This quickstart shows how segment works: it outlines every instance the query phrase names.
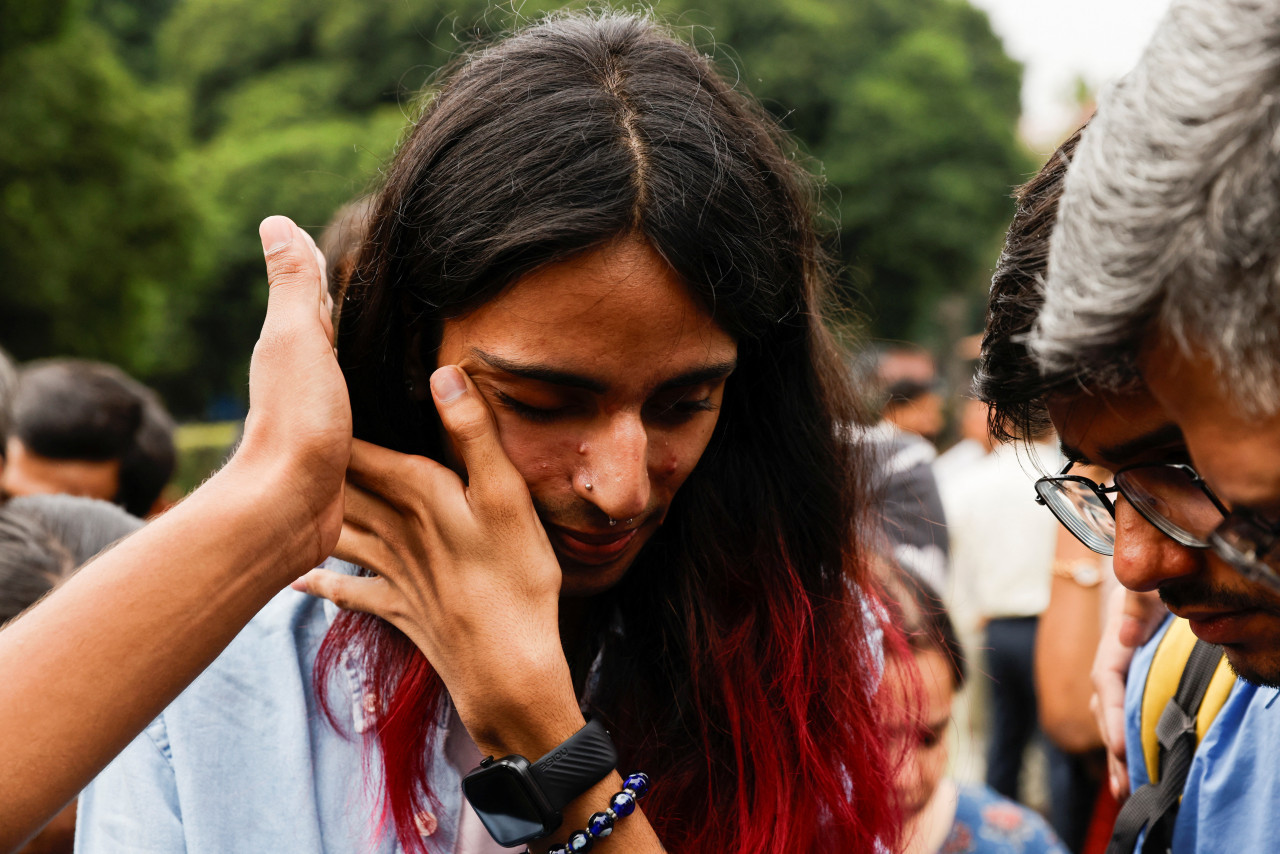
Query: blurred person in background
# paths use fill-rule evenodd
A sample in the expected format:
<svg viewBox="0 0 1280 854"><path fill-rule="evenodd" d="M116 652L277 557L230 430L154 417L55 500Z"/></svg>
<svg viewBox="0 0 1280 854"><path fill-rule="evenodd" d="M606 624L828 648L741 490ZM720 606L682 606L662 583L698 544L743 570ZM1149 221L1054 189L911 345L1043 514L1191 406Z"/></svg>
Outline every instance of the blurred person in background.
<svg viewBox="0 0 1280 854"><path fill-rule="evenodd" d="M5 464L7 440L10 429L12 402L17 380L17 374L14 364L6 351L0 347L0 477L2 477ZM0 489L0 496L4 491Z"/></svg>
<svg viewBox="0 0 1280 854"><path fill-rule="evenodd" d="M141 527L142 522L115 505L100 500L64 495L33 495L11 499L0 506L0 628L17 617L104 548ZM19 854L69 854L73 850L75 807L73 802L60 813L24 847L19 850Z"/></svg>
<svg viewBox="0 0 1280 854"><path fill-rule="evenodd" d="M175 468L174 423L156 394L112 365L88 361L62 359L33 362L22 366L12 404L10 433L6 442L6 467L0 475L0 490L8 494L65 493L112 501L138 517L152 516L166 507L163 491Z"/></svg>
<svg viewBox="0 0 1280 854"><path fill-rule="evenodd" d="M992 451L994 444L988 428L989 409L986 403L971 396L960 399L958 418L959 440L935 459L932 467L940 489L944 489L945 482L958 476L972 464L980 460Z"/></svg>
<svg viewBox="0 0 1280 854"><path fill-rule="evenodd" d="M960 783L946 776L949 752L948 732L954 696L964 687L967 674L963 651L943 603L923 582L902 570L890 570L885 601L892 622L902 627L906 643L889 643L881 691L889 696L899 718L889 735L908 756L896 778L897 793L907 819L901 854L949 854L956 851L977 854L1067 854L1053 832L1037 813L1008 799L980 783Z"/></svg>
<svg viewBox="0 0 1280 854"><path fill-rule="evenodd" d="M1033 669L1040 724L1064 757L1056 769L1067 781L1059 787L1068 794L1056 808L1055 826L1074 851L1106 843L1115 804L1101 792L1104 773L1101 734L1090 710L1092 661L1101 637L1104 588L1115 584L1108 561L1088 550L1037 505L1036 494L1029 481L1020 487L1025 503L1047 525L1052 546L1048 600L1041 614L1033 654ZM1052 425L1046 417L1023 424L1012 443L1012 428L1005 419L1009 389L1020 390L1018 383L1035 389L1040 379L1024 350L1018 351L1017 336L1027 331L1011 324L1008 305L1015 302L1010 295L1034 292L1048 262L1049 242L1064 174L1079 138L1077 133L1065 141L1036 176L1014 194L1017 206L992 282L988 327L975 388L980 395L992 397L998 382L1004 382L990 421L1003 453L1013 453L1023 447L1044 447L1030 437L1053 437ZM1025 467L1029 480L1061 470L1063 460L1058 453L1037 455L1036 464Z"/></svg>
<svg viewBox="0 0 1280 854"><path fill-rule="evenodd" d="M942 427L941 398L933 390L935 371L932 357L921 348L897 346L871 354L869 363L855 368L855 374L868 393L878 420L870 427L853 432L876 465L873 482L874 503L881 519L881 551L935 588L946 587L949 570L949 537L937 482L931 466L937 455L933 442L903 424L917 425L936 433ZM918 411L913 408L913 399L923 405ZM936 400L936 408L926 398Z"/></svg>

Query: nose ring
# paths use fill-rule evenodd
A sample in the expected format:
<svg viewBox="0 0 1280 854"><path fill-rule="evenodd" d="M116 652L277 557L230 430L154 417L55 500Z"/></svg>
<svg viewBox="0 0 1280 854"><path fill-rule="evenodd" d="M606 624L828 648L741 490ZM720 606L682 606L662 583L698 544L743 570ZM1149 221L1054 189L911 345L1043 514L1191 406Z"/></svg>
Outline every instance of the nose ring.
<svg viewBox="0 0 1280 854"><path fill-rule="evenodd" d="M610 527L615 527L619 524L618 520L612 518L608 518L608 523ZM632 517L623 521L624 526L630 526L633 521L634 521L634 517Z"/></svg>

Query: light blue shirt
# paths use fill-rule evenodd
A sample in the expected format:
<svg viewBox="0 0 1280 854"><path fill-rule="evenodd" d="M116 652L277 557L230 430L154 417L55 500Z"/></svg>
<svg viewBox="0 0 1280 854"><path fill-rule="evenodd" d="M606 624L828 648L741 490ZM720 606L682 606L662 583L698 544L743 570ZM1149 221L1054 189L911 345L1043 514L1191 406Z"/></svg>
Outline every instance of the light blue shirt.
<svg viewBox="0 0 1280 854"><path fill-rule="evenodd" d="M357 669L348 665L329 685L329 702L344 731L335 730L318 706L311 679L316 653L336 611L330 603L288 589L277 595L199 678L108 766L80 797L75 849L84 854L237 854L320 854L392 854L400 851L392 830L378 834L380 762L375 757L367 776L363 759L364 693ZM442 723L430 784L441 808L423 822L433 833L435 850L453 852L461 805L460 774L444 755L447 717Z"/></svg>
<svg viewBox="0 0 1280 854"><path fill-rule="evenodd" d="M1276 704L1280 690L1256 686L1238 679L1226 702L1198 745L1189 771L1173 835L1172 854L1223 852L1237 853L1275 851L1280 843L1280 708ZM1141 703L1147 675L1157 646L1169 622L1135 654L1128 677L1125 702L1127 762L1133 792L1149 781L1141 745Z"/></svg>

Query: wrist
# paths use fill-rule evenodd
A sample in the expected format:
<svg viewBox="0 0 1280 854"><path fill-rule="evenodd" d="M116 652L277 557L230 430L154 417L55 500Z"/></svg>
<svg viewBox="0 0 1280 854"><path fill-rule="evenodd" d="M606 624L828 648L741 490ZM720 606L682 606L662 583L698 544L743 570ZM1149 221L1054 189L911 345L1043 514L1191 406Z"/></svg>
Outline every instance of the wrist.
<svg viewBox="0 0 1280 854"><path fill-rule="evenodd" d="M322 562L332 552L340 527L341 505L336 501L338 520L327 532L322 518L326 510L301 489L296 471L285 465L260 463L246 458L238 452L219 471L186 501L200 503L207 502L235 518L226 522L235 533L235 543L229 545L249 553L258 571L270 574L280 587Z"/></svg>
<svg viewBox="0 0 1280 854"><path fill-rule="evenodd" d="M474 691L461 693L450 690L460 718L483 755L501 756L520 755L534 761L580 730L585 723L576 698L567 664L561 654L559 662L539 667L517 667L520 676L491 682L476 681L481 687Z"/></svg>

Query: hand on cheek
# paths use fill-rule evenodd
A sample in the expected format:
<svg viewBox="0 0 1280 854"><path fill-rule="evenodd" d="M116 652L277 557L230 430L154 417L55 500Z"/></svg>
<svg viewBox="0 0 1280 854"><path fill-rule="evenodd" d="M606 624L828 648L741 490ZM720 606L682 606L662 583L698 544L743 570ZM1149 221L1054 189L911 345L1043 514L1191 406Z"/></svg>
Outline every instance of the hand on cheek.
<svg viewBox="0 0 1280 854"><path fill-rule="evenodd" d="M432 374L432 394L444 428L467 475L466 482L447 467L426 458L401 454L365 442L355 441L347 477L344 525L335 555L378 573L373 577L353 577L318 569L300 579L295 586L346 608L379 615L400 629L420 648L441 677L474 738L505 741L507 732L525 725L529 704L534 704L581 722L558 632L559 565L534 510L526 485L501 448L491 413L472 381L458 367L444 366Z"/></svg>

